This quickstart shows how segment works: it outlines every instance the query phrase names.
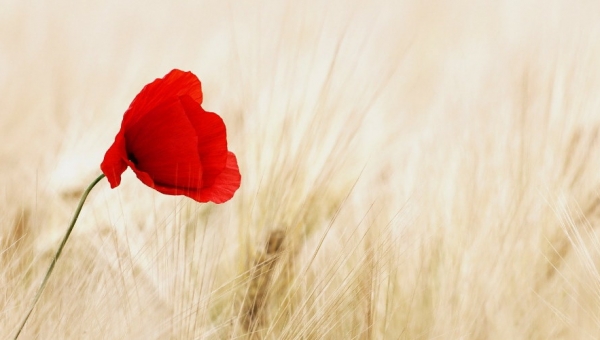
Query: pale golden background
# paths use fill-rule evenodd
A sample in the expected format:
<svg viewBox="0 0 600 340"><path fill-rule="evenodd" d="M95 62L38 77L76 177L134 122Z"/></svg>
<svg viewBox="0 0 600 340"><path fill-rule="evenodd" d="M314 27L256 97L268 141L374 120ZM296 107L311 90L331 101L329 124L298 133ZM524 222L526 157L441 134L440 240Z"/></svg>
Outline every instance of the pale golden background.
<svg viewBox="0 0 600 340"><path fill-rule="evenodd" d="M0 1L0 338L11 338L29 306L85 186L99 174L99 164L117 132L123 112L145 84L175 68L193 71L203 82L206 109L220 113L227 124L230 148L237 154L243 178L240 191L229 203L200 205L186 198L163 196L142 185L128 170L121 186L112 191L104 180L94 189L48 287L20 339L595 339L600 338L600 135L600 3L596 1L176 1Z"/></svg>

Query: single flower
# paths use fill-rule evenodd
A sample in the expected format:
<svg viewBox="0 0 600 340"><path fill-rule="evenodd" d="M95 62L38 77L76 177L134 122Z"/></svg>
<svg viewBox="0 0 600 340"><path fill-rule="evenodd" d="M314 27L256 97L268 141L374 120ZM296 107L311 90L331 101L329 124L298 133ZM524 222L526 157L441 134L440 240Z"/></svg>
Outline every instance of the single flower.
<svg viewBox="0 0 600 340"><path fill-rule="evenodd" d="M200 80L192 73L174 69L163 78L157 79L143 88L133 101L124 115L120 130L111 146L106 153L101 168L113 189L120 184L122 174L129 166L144 184L162 193L170 195L184 195L200 202L222 203L231 199L240 185L241 177L235 155L227 149L226 128L222 118L214 113L205 111L201 106L203 98Z"/></svg>

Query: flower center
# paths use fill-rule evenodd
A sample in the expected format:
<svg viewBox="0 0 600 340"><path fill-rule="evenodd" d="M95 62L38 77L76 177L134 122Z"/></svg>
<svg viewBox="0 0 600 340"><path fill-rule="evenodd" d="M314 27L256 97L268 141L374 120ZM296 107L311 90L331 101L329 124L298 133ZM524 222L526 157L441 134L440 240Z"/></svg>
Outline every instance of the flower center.
<svg viewBox="0 0 600 340"><path fill-rule="evenodd" d="M133 163L134 163L136 166L138 162L136 158L132 153L128 153L128 159Z"/></svg>

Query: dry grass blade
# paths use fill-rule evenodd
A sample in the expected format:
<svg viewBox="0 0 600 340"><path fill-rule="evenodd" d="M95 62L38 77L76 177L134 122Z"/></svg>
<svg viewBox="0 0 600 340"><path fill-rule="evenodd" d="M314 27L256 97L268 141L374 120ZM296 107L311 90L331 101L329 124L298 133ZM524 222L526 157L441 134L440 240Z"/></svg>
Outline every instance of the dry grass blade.
<svg viewBox="0 0 600 340"><path fill-rule="evenodd" d="M250 277L247 292L243 300L242 315L242 323L245 330L251 338L256 337L262 327L265 323L265 313L264 308L267 300L275 265L277 264L283 250L283 244L286 234L283 229L276 229L269 233L264 249L260 250L255 256L251 270L249 272Z"/></svg>

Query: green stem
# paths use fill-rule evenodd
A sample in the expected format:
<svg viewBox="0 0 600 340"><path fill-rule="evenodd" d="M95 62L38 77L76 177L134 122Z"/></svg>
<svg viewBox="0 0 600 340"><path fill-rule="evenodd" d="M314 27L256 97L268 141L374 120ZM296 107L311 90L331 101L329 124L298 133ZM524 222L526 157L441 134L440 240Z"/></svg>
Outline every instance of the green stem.
<svg viewBox="0 0 600 340"><path fill-rule="evenodd" d="M26 323L37 303L44 289L53 270L58 259L61 254L64 247L73 229L87 197L92 189L99 181L105 177L103 173L91 183L87 188L83 194L79 202L78 206L72 219L69 227L62 241L42 282L37 292L31 307L21 324L16 335L15 334L14 340L17 340L23 329Z"/></svg>

